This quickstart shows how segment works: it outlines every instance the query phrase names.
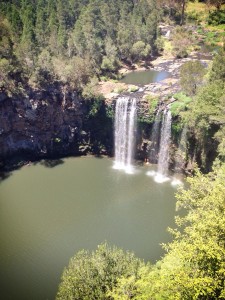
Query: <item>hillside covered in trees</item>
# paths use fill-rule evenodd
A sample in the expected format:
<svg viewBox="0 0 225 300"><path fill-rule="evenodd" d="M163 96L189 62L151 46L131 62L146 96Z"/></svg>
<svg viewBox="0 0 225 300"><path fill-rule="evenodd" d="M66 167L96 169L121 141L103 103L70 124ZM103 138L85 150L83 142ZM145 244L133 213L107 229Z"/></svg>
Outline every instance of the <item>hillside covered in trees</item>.
<svg viewBox="0 0 225 300"><path fill-rule="evenodd" d="M124 0L108 1L102 0L98 1L80 0L43 0L31 1L23 0L19 1L1 1L0 8L1 13L0 20L1 37L0 42L0 51L1 89L12 90L18 84L27 84L38 87L53 83L57 81L72 87L73 89L80 90L92 77L114 72L117 70L122 60L135 60L146 57L157 50L157 27L159 16L155 1L142 1Z"/></svg>

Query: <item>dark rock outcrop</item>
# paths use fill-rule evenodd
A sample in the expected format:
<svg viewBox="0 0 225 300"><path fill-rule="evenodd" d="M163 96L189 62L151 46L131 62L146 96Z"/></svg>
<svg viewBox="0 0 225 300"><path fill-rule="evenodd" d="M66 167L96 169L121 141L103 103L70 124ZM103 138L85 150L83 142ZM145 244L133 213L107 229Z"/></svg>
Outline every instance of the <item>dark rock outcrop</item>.
<svg viewBox="0 0 225 300"><path fill-rule="evenodd" d="M44 157L54 157L80 153L79 146L85 138L82 136L83 116L86 110L84 103L77 94L73 93L64 94L60 90L54 89L55 90L30 92L25 95L19 95L16 97L5 97L0 103L0 158L3 166L5 161L16 156L20 156L26 159L38 159Z"/></svg>

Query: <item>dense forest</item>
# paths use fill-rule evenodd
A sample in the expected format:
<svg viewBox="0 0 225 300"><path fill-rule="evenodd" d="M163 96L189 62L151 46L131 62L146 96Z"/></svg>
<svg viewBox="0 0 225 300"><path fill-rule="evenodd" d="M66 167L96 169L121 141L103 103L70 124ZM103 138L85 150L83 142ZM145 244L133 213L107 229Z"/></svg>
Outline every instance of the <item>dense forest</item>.
<svg viewBox="0 0 225 300"><path fill-rule="evenodd" d="M180 68L180 83L182 92L175 96L175 102L170 105L173 118L173 130L179 134L183 127L187 125L189 132L189 141L195 145L199 167L209 174L203 174L196 168L193 172L193 176L187 179L188 189L181 188L177 194L177 209L185 210L185 215L176 219L177 229L169 229L174 238L172 242L163 246L166 255L154 265L144 262L133 254L105 244L100 245L96 251L91 253L83 250L74 256L62 276L62 282L59 287L57 299L165 299L225 299L225 137L225 50L223 46L215 54L213 59L206 69L197 61L189 61ZM159 22L168 22L178 27L171 39L175 56L179 58L188 56L187 49L194 39L181 27L188 18L198 22L201 16L186 12L188 1L165 0L116 0L112 1L102 0L15 0L0 2L0 96L5 93L8 97L25 94L28 89L38 90L47 89L52 86L88 95L90 85L104 77L118 79L118 71L122 64L132 64L160 54L168 45L163 43L159 28ZM224 0L199 1L207 4L210 12L208 22L210 26L225 24ZM207 164L209 153L213 153L212 164Z"/></svg>
<svg viewBox="0 0 225 300"><path fill-rule="evenodd" d="M122 60L135 60L149 56L153 52L157 51L157 25L159 18L155 1L148 1L118 0L114 1L64 0L53 1L49 0L25 1L1 1L0 7L1 15L0 65L1 71L1 88L13 90L14 86L20 84L27 84L38 87L55 82L60 82L69 86L74 89L79 90L93 77L98 77L102 74L115 72Z"/></svg>

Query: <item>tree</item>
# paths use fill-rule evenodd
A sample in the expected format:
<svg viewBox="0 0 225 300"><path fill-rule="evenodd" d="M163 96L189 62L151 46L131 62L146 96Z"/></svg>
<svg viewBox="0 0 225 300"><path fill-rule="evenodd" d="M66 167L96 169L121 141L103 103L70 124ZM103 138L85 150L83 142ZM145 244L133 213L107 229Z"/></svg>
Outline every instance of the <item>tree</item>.
<svg viewBox="0 0 225 300"><path fill-rule="evenodd" d="M172 41L173 51L177 58L181 58L189 56L188 55L188 48L191 44L192 42L192 38L189 32L182 27L180 26L176 28L176 29L172 36Z"/></svg>
<svg viewBox="0 0 225 300"><path fill-rule="evenodd" d="M40 47L42 47L46 46L47 38L46 40L47 26L46 22L47 16L47 9L45 6L45 0L38 0L37 7L36 16L35 29L35 33L36 39Z"/></svg>
<svg viewBox="0 0 225 300"><path fill-rule="evenodd" d="M185 16L185 11L187 6L188 0L158 0L157 3L158 7L163 8L165 12L167 12L168 13L170 18L173 17L175 17L177 13L179 13L180 25L182 25L184 24Z"/></svg>
<svg viewBox="0 0 225 300"><path fill-rule="evenodd" d="M136 61L144 59L148 57L150 53L151 48L150 45L146 45L144 42L140 41L134 43L131 49L132 59L134 61Z"/></svg>
<svg viewBox="0 0 225 300"><path fill-rule="evenodd" d="M216 80L221 80L225 82L225 53L224 49L220 49L218 53L215 57L213 61L212 68L209 75L209 80L212 82Z"/></svg>
<svg viewBox="0 0 225 300"><path fill-rule="evenodd" d="M186 94L190 96L194 96L196 94L197 90L202 84L203 80L203 76L205 75L206 71L205 67L204 67L200 61L190 61L183 64L180 69L180 83L182 88Z"/></svg>
<svg viewBox="0 0 225 300"><path fill-rule="evenodd" d="M110 291L115 287L120 277L129 278L133 276L136 277L138 269L144 265L142 261L134 256L134 254L129 252L125 252L115 247L110 248L106 243L100 245L95 252L81 251L76 254L70 261L69 266L64 270L59 287L56 299L58 300L71 299L77 300L112 299L106 295Z"/></svg>
<svg viewBox="0 0 225 300"><path fill-rule="evenodd" d="M11 28L10 24L7 19L1 19L1 16L0 18L0 59L3 58L4 58L8 59L12 57L13 53L13 49L12 34Z"/></svg>
<svg viewBox="0 0 225 300"><path fill-rule="evenodd" d="M184 19L186 6L188 1L186 0L182 0L177 2L180 4L181 16L180 25L183 25L184 23Z"/></svg>
<svg viewBox="0 0 225 300"><path fill-rule="evenodd" d="M23 29L22 33L21 42L22 44L26 44L28 49L31 50L35 41L35 32L34 34L35 19L34 6L33 6L25 1L23 2L22 3L21 13L21 17L23 24Z"/></svg>
<svg viewBox="0 0 225 300"><path fill-rule="evenodd" d="M216 7L217 10L220 10L221 7L225 2L224 0L207 0L206 2L208 6L212 6Z"/></svg>
<svg viewBox="0 0 225 300"><path fill-rule="evenodd" d="M82 58L78 56L76 56L68 60L66 58L65 60L57 58L54 57L52 60L54 72L59 81L65 85L65 86L77 91L82 91L83 87L88 83L90 79L94 74L91 64L88 57Z"/></svg>
<svg viewBox="0 0 225 300"><path fill-rule="evenodd" d="M14 83L12 79L11 78L11 74L13 70L12 65L9 60L5 59L7 58L3 58L1 59L0 60L0 92L3 91L7 91L5 92L10 93L14 87Z"/></svg>
<svg viewBox="0 0 225 300"><path fill-rule="evenodd" d="M39 55L35 64L34 72L32 74L29 80L29 82L30 84L40 88L41 87L45 87L51 84L54 80L54 72L53 68L51 55L47 49L44 49Z"/></svg>

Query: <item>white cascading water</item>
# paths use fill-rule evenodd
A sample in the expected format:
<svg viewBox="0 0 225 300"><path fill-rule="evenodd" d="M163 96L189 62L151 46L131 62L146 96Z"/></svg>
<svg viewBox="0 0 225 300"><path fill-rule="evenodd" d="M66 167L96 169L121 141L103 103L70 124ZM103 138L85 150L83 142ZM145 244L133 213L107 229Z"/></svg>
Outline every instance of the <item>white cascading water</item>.
<svg viewBox="0 0 225 300"><path fill-rule="evenodd" d="M158 168L157 173L155 177L155 181L161 183L166 181L170 179L167 177L168 173L169 163L169 151L170 147L171 131L171 122L172 120L170 111L166 109L163 114L163 118L162 122L161 133L160 146L158 162Z"/></svg>
<svg viewBox="0 0 225 300"><path fill-rule="evenodd" d="M132 164L134 147L135 140L136 126L136 99L132 99L129 97L119 97L116 103L115 120L115 159L114 168L117 169L124 170L128 173L133 173L133 168Z"/></svg>

